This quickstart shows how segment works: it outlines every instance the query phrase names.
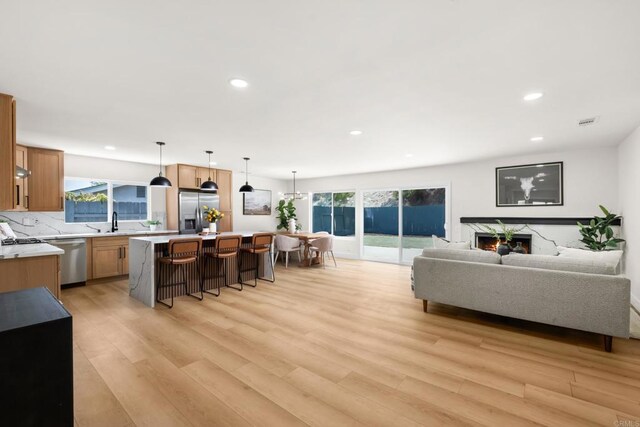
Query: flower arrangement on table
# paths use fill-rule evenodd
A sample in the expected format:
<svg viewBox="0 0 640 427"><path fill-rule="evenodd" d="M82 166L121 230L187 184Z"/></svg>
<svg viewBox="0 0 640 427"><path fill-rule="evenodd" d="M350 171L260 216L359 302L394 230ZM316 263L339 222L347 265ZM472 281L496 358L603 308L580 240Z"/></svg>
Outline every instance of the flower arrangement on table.
<svg viewBox="0 0 640 427"><path fill-rule="evenodd" d="M206 221L210 223L215 223L221 219L224 218L224 213L221 212L214 208L210 208L207 206L203 206L203 209L205 216Z"/></svg>

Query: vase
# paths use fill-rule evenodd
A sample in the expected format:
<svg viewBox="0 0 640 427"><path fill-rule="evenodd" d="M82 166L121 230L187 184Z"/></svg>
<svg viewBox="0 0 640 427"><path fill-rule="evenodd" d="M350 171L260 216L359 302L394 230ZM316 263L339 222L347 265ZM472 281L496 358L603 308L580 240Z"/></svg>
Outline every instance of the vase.
<svg viewBox="0 0 640 427"><path fill-rule="evenodd" d="M527 253L526 249L522 246L522 242L516 242L516 245L513 249L512 247L512 252L520 254L527 254Z"/></svg>
<svg viewBox="0 0 640 427"><path fill-rule="evenodd" d="M290 219L288 222L288 229L290 233L296 233L296 220L294 219Z"/></svg>
<svg viewBox="0 0 640 427"><path fill-rule="evenodd" d="M209 232L212 233L216 233L217 231L217 222L211 222L209 225Z"/></svg>
<svg viewBox="0 0 640 427"><path fill-rule="evenodd" d="M150 231L154 232L152 231L156 231L157 227L157 225L155 224L151 224L149 225Z"/></svg>
<svg viewBox="0 0 640 427"><path fill-rule="evenodd" d="M508 244L501 242L498 246L496 251L499 255L504 256L502 255L507 255L510 253L511 249Z"/></svg>

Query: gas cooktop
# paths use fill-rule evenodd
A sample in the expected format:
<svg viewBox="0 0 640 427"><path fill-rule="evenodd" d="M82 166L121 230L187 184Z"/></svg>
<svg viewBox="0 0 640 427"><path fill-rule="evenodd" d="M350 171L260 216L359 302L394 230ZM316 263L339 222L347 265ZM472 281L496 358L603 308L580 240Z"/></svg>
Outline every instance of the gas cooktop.
<svg viewBox="0 0 640 427"><path fill-rule="evenodd" d="M41 243L46 243L45 241L37 238L8 238L2 240L2 245L8 245L6 246L13 245L36 244Z"/></svg>

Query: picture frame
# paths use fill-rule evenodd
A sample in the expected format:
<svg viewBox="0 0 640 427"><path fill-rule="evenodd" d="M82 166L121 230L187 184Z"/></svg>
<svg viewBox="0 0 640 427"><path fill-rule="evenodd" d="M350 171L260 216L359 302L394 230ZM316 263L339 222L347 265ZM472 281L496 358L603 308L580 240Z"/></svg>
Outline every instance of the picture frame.
<svg viewBox="0 0 640 427"><path fill-rule="evenodd" d="M243 196L243 215L272 215L272 194L271 190L266 190L254 189L254 192L244 193Z"/></svg>
<svg viewBox="0 0 640 427"><path fill-rule="evenodd" d="M523 207L546 206L564 206L563 173L563 162L559 162L553 162L501 167L496 167L496 207Z"/></svg>

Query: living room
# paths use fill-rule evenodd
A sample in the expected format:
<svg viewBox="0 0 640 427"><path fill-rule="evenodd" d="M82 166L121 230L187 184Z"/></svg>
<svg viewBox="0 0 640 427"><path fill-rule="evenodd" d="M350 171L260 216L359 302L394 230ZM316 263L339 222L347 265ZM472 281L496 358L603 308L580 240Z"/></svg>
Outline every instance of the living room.
<svg viewBox="0 0 640 427"><path fill-rule="evenodd" d="M1 425L505 425L638 425L640 421L640 207L637 197L640 179L640 41L640 2L456 0L295 3L288 1L98 3L69 0L59 4L3 1L0 58L0 289L0 391Z"/></svg>

